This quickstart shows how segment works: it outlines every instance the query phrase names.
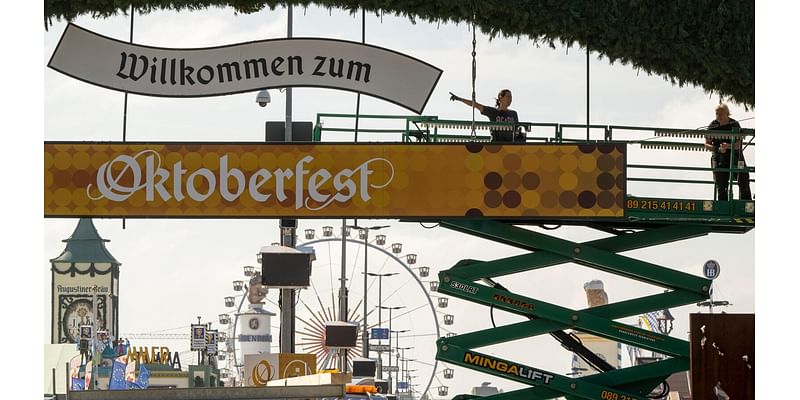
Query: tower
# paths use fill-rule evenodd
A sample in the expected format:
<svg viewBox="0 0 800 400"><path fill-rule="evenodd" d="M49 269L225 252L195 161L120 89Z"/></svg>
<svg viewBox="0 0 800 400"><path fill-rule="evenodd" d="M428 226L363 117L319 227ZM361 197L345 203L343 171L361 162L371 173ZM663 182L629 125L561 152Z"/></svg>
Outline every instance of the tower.
<svg viewBox="0 0 800 400"><path fill-rule="evenodd" d="M110 337L117 338L119 325L118 309L119 305L119 262L110 254L105 245L109 240L101 238L90 218L81 218L71 236L63 241L67 245L60 255L50 260L51 264L51 343L77 343L81 325L91 325L96 322L95 331L107 330Z"/></svg>

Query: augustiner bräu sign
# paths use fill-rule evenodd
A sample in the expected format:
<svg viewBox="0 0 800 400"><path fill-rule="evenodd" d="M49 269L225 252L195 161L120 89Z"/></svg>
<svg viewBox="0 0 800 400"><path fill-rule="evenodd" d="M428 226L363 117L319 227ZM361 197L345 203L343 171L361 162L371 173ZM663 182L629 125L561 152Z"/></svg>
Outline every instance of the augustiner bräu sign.
<svg viewBox="0 0 800 400"><path fill-rule="evenodd" d="M574 145L408 144L182 143L127 143L45 142L44 147L44 216L49 217L332 217L481 217L526 218L571 217L618 218L623 215L625 186L625 148L623 144Z"/></svg>

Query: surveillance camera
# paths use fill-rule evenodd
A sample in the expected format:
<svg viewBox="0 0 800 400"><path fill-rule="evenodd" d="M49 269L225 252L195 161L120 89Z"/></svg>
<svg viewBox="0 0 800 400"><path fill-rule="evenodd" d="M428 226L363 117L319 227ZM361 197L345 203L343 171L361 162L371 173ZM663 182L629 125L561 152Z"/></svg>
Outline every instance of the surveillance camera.
<svg viewBox="0 0 800 400"><path fill-rule="evenodd" d="M271 102L271 98L269 92L265 89L260 91L257 95L256 101L259 105L261 107L265 107Z"/></svg>

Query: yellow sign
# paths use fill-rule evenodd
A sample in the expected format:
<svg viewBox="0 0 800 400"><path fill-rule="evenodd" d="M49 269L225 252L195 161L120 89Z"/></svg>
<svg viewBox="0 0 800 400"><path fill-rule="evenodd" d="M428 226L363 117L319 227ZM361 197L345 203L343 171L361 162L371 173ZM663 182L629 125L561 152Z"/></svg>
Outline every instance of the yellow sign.
<svg viewBox="0 0 800 400"><path fill-rule="evenodd" d="M49 217L243 217L482 217L529 218L567 217L619 218L623 216L625 201L625 148L623 144L570 145L416 144L307 144L285 143L262 144L242 143L118 143L45 142L44 147L44 216Z"/></svg>

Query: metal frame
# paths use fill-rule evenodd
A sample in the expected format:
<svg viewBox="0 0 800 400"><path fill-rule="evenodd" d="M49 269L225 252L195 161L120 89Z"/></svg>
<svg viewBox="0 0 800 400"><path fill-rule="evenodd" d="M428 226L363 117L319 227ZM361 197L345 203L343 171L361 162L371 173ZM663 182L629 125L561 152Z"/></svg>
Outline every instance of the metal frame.
<svg viewBox="0 0 800 400"><path fill-rule="evenodd" d="M492 220L441 221L443 227L532 251L531 253L490 261L465 260L439 274L439 292L531 318L527 321L440 339L437 343L437 359L500 377L532 385L533 387L490 397L500 399L544 399L562 396L579 399L642 399L669 375L689 368L689 343L685 341L627 325L613 320L655 310L689 304L708 299L712 281L617 253L706 235L713 230L709 225L667 225L581 243L562 239ZM573 378L477 352L471 349L572 328L573 329L657 352L672 357L655 363L614 370L578 378ZM667 292L592 308L574 310L476 282L482 279L500 276L562 264L567 261L666 288Z"/></svg>

